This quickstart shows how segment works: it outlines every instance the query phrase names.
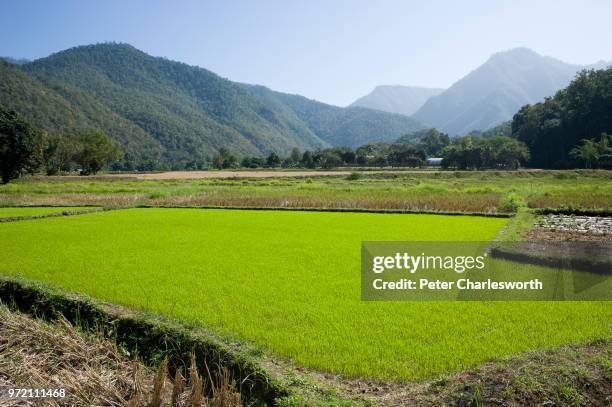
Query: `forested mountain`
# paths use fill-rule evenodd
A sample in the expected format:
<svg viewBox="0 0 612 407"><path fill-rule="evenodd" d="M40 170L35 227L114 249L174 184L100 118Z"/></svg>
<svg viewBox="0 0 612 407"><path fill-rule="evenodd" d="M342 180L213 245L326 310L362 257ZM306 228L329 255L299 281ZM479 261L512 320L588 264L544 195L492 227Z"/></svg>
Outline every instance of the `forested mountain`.
<svg viewBox="0 0 612 407"><path fill-rule="evenodd" d="M517 48L508 51L495 54L485 63L454 84L440 95L432 97L417 111L413 117L425 124L433 126L452 135L462 135L474 130L485 130L511 118L523 105L537 102L568 85L577 72L585 67L568 64L550 57L545 57L525 48ZM598 66L606 64L601 61Z"/></svg>
<svg viewBox="0 0 612 407"><path fill-rule="evenodd" d="M612 67L602 70L582 71L571 83L568 87L560 91L553 97L536 104L523 106L514 116L512 122L512 130L513 136L524 142L531 151L531 166L547 168L562 168L576 165L576 161L570 156L570 151L584 139L601 143L604 133L612 134ZM592 155L598 155L595 150ZM605 151L601 154L610 154Z"/></svg>
<svg viewBox="0 0 612 407"><path fill-rule="evenodd" d="M83 92L66 84L39 80L26 74L17 66L0 61L0 105L7 109L16 110L38 127L54 132L66 132L74 130L101 128L121 143L129 159L137 164L149 160L159 160L163 149L162 145L142 129L96 100Z"/></svg>
<svg viewBox="0 0 612 407"><path fill-rule="evenodd" d="M20 66L1 62L0 101L4 107L18 111L37 126L52 131L62 132L73 129L100 128L120 142L132 166L148 162L147 166L181 168L202 162L224 146L236 154L262 155L271 152L286 154L295 146L303 150L328 147L332 145L356 145L366 142L390 139L419 127L413 119L367 109L345 109L267 90L273 97L265 97L258 87L247 86L229 81L205 69L151 56L126 44L108 43L72 48Z"/></svg>
<svg viewBox="0 0 612 407"><path fill-rule="evenodd" d="M29 62L31 61L27 59L18 59L10 57L2 56L0 56L0 60L2 60L15 65L22 65Z"/></svg>
<svg viewBox="0 0 612 407"><path fill-rule="evenodd" d="M376 87L372 92L356 100L351 106L365 107L393 113L397 113L409 116L413 114L431 97L440 94L445 89L394 85L382 85Z"/></svg>
<svg viewBox="0 0 612 407"><path fill-rule="evenodd" d="M258 96L261 101L268 106L284 106L289 109L317 135L333 146L345 146L354 148L368 143L380 141L385 142L391 142L401 135L423 128L420 124L407 116L358 107L351 107L343 108L323 103L297 95L293 95L274 91L262 86L245 85Z"/></svg>

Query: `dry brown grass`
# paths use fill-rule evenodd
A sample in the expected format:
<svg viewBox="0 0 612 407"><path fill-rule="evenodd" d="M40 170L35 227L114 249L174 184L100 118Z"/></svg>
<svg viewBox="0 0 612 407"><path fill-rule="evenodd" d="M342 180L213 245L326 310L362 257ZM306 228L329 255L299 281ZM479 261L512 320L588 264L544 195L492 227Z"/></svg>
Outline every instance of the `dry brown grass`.
<svg viewBox="0 0 612 407"><path fill-rule="evenodd" d="M240 395L234 391L236 385L225 371L215 380L210 376L203 378L198 374L193 357L188 381L184 380L179 370L173 380L169 380L166 360L154 371L132 359L108 340L92 336L86 337L79 333L65 319L51 325L25 315L11 312L4 306L0 306L0 386L32 387L37 388L66 388L70 397L62 400L45 400L35 404L47 406L90 406L94 405L142 407L181 406L230 407L242 405ZM0 406L29 405L24 401L19 403L0 401Z"/></svg>
<svg viewBox="0 0 612 407"><path fill-rule="evenodd" d="M421 194L414 194L410 196L394 196L390 194L353 194L323 193L309 195L288 193L282 196L275 196L244 192L236 193L224 192L202 193L187 195L180 195L147 200L145 204L153 206L179 206L192 207L205 206L238 207L294 208L394 210L445 212L465 212L498 213L499 195L495 194L478 194L460 195L455 193Z"/></svg>
<svg viewBox="0 0 612 407"><path fill-rule="evenodd" d="M28 194L12 195L0 195L0 206L21 206L25 205L30 206L99 206L112 208L121 207L131 207L142 203L145 199L145 194L133 193L109 194L82 193L84 194L32 195Z"/></svg>

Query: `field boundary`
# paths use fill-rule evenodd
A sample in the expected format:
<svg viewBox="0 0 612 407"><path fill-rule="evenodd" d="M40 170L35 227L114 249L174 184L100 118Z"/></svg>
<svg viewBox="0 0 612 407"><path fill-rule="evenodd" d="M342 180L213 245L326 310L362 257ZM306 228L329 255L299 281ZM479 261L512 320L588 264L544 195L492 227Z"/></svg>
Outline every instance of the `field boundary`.
<svg viewBox="0 0 612 407"><path fill-rule="evenodd" d="M566 215L587 216L608 217L612 217L612 209L588 209L569 207L563 207L559 208L543 208L535 209L534 212L538 215Z"/></svg>
<svg viewBox="0 0 612 407"><path fill-rule="evenodd" d="M141 208L146 209L153 208L176 209L216 209L239 210L266 211L284 211L307 212L329 212L352 213L370 213L393 214L422 214L433 215L456 216L472 216L501 218L512 218L516 213L499 213L467 212L437 211L415 210L393 209L344 208L286 207L276 207L272 206L268 207L236 206L204 205L205 206L159 205L143 205L135 205L133 208Z"/></svg>
<svg viewBox="0 0 612 407"><path fill-rule="evenodd" d="M10 217L0 218L0 223L9 222L38 219L42 218L59 217L67 216L82 215L91 213L107 211L115 209L116 208L105 208L97 206L91 206L91 209L79 210L72 211L68 210L60 212L44 214ZM28 208L33 206L7 206L6 208ZM61 207L63 206L49 206L37 205L34 207L43 207L48 208Z"/></svg>
<svg viewBox="0 0 612 407"><path fill-rule="evenodd" d="M0 300L11 308L47 320L54 320L61 315L74 325L88 331L101 332L147 364L155 365L160 363L164 357L168 357L170 372L189 367L189 359L192 352L196 357L200 371L204 376L209 374L216 376L224 367L239 384L239 390L247 400L259 403L274 404L275 400L289 395L288 390L263 369L254 356L249 355L246 345L236 345L228 344L201 329L142 312L136 312L110 304L97 301L89 297L18 277L0 276Z"/></svg>
<svg viewBox="0 0 612 407"><path fill-rule="evenodd" d="M168 372L172 375L181 368L183 376L187 378L191 355L196 357L197 367L202 377L211 377L215 380L225 369L236 382L236 391L242 395L246 405L298 406L303 405L334 406L360 406L369 404L359 397L339 394L331 385L299 371L285 362L274 360L267 354L244 343L226 340L207 331L205 327L163 317L157 314L138 311L96 300L91 297L25 278L0 275L0 301L11 309L49 321L55 321L61 316L83 331L98 333L111 340L147 365L158 366L164 359L168 360Z"/></svg>

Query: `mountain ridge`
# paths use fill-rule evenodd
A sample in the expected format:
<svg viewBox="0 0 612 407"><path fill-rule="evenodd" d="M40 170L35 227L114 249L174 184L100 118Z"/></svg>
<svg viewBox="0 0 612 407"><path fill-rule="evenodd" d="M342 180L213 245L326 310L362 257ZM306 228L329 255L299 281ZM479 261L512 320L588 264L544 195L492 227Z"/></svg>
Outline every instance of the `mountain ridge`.
<svg viewBox="0 0 612 407"><path fill-rule="evenodd" d="M596 65L583 66L567 63L551 57L541 55L525 47L519 47L493 54L487 61L457 81L441 94L432 97L412 116L424 124L433 126L452 135L462 135L474 130L485 130L511 118L523 105L535 103L555 94L559 90L567 86L579 71Z"/></svg>
<svg viewBox="0 0 612 407"><path fill-rule="evenodd" d="M203 68L148 55L128 44L103 43L70 48L20 66L2 62L0 69L10 74L0 76L0 101L5 107L18 111L44 129L63 132L83 128L102 128L123 145L127 160L163 162L165 167L181 168L205 160L224 146L239 155L263 155L273 151L285 155L295 146L303 150L329 147L337 140L355 147L356 143L393 138L422 127L414 119L368 109L359 110L336 107L305 99L299 101L276 91L274 99L254 90L255 85L246 85L231 81ZM309 105L308 114L295 112L300 105ZM15 99L17 93L30 96ZM36 114L47 110L51 115ZM35 97L42 94L49 97Z"/></svg>
<svg viewBox="0 0 612 407"><path fill-rule="evenodd" d="M348 106L353 107L363 107L380 110L392 113L403 114L409 116L413 114L431 97L439 94L445 90L442 88L433 88L413 86L395 85L378 85L368 94L361 97Z"/></svg>

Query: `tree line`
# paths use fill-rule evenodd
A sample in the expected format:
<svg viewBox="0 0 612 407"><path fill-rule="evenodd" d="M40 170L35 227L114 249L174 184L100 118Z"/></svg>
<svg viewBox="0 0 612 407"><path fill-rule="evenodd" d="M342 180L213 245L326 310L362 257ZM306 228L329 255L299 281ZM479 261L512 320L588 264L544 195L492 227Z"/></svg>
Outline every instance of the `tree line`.
<svg viewBox="0 0 612 407"><path fill-rule="evenodd" d="M579 166L611 168L610 161L610 145L609 136L612 132L612 67L601 70L587 70L580 72L568 87L547 98L543 102L524 106L514 115L511 126L513 136L527 145L531 152L530 166L544 168L567 168Z"/></svg>
<svg viewBox="0 0 612 407"><path fill-rule="evenodd" d="M0 108L0 175L3 183L7 183L25 173L33 174L42 171L49 175L53 175L63 172L70 172L78 170L82 175L95 174L111 162L123 158L123 153L118 143L100 130L87 130L62 134L50 134L36 128L17 113Z"/></svg>
<svg viewBox="0 0 612 407"><path fill-rule="evenodd" d="M515 169L530 159L529 150L523 142L507 136L484 137L471 135L451 140L448 135L433 128L419 132L417 141L412 135L403 137L396 143L372 143L353 149L346 147L338 147L301 152L297 147L293 149L290 155L283 157L272 151L267 157L255 156L247 156L240 158L223 147L212 159L212 166L219 169L236 168L304 168L313 169L318 168L329 169L346 166L401 167L421 167L426 165L428 156L442 158L441 164L443 168L474 169L499 168L504 169Z"/></svg>

